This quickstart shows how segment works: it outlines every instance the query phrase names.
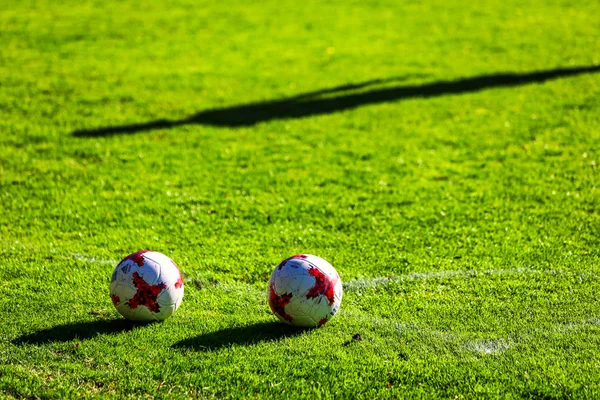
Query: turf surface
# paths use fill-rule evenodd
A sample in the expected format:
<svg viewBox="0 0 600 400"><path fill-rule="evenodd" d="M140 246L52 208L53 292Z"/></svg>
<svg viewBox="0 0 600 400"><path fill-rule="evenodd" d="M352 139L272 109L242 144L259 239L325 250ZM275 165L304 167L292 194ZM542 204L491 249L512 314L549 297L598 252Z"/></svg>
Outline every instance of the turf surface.
<svg viewBox="0 0 600 400"><path fill-rule="evenodd" d="M453 1L238 2L26 1L4 0L0 7L0 394L10 397L62 398L67 397L395 398L399 397L600 398L600 265L600 197L598 192L600 153L600 3L594 2L492 0L475 4ZM278 323L266 305L266 281L277 262L300 251L329 259L346 283L341 313L320 330L294 331ZM145 247L166 253L183 268L187 295L177 313L163 324L129 325L116 314L107 293L113 267L126 255Z"/></svg>

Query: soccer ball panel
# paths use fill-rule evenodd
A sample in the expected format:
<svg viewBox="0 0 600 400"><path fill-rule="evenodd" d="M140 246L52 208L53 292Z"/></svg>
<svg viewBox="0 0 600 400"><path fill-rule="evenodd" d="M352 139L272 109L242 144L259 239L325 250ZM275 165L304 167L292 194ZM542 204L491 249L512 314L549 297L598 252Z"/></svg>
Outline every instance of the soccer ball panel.
<svg viewBox="0 0 600 400"><path fill-rule="evenodd" d="M183 295L183 290L163 290L157 297L157 301L160 307L167 307L174 306L178 307L181 302Z"/></svg>
<svg viewBox="0 0 600 400"><path fill-rule="evenodd" d="M117 307L116 306L117 310L126 318L133 321L146 322L154 321L158 321L162 320L159 315L150 311L147 307L138 307L134 309L131 308L125 303Z"/></svg>
<svg viewBox="0 0 600 400"><path fill-rule="evenodd" d="M319 326L318 325L318 323L310 317L305 315L299 315L294 318L294 322L293 325L301 327L310 328Z"/></svg>
<svg viewBox="0 0 600 400"><path fill-rule="evenodd" d="M147 284L152 285L156 285L162 281L161 270L161 265L151 260L144 257L144 265L140 267L136 265L133 268L137 273Z"/></svg>

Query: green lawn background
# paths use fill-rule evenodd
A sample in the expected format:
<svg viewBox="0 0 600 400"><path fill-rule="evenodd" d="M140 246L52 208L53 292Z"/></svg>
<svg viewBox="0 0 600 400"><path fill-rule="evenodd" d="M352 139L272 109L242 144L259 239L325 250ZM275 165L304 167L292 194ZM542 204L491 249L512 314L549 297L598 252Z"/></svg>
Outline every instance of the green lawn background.
<svg viewBox="0 0 600 400"><path fill-rule="evenodd" d="M0 312L0 393L12 397L131 396L389 398L399 397L598 397L599 340L599 171L600 75L591 73L512 87L496 87L478 92L405 99L307 118L275 120L239 128L192 124L122 135L79 137L72 132L167 119L182 120L200 111L289 97L312 91L378 79L390 80L364 89L422 85L509 72L518 74L600 64L600 5L596 2L486 1L476 5L453 2L218 2L4 2L0 6ZM279 260L301 251L320 255L335 265L347 287L340 315L322 329L298 334L277 325L266 304L266 280ZM164 324L132 328L118 322L107 293L111 271L123 256L146 247L168 254L183 268L187 293L180 311ZM365 340L352 341L356 332Z"/></svg>

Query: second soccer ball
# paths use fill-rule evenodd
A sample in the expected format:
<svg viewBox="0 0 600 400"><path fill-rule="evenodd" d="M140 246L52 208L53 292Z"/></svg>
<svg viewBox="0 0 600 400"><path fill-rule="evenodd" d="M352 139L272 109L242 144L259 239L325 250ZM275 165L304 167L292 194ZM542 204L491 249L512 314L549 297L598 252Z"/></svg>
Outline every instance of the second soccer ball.
<svg viewBox="0 0 600 400"><path fill-rule="evenodd" d="M283 322L300 327L320 327L335 315L340 306L343 292L342 283L336 270L325 259L309 254L300 254L289 258L280 263L273 272L269 282L268 293L270 307L276 316Z"/></svg>

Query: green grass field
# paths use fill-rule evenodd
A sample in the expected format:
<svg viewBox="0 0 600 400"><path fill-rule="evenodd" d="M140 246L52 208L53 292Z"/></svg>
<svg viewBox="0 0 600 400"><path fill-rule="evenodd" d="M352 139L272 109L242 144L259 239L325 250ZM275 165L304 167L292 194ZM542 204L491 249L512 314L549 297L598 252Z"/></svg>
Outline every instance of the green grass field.
<svg viewBox="0 0 600 400"><path fill-rule="evenodd" d="M600 398L600 44L600 3L579 1L355 1L175 2L4 0L0 12L0 398L112 397L117 398L435 398ZM302 251L328 259L341 275L345 290L340 314L320 329L299 332L277 322L266 303L267 280L280 260ZM186 294L180 310L163 324L130 325L116 313L108 295L111 272L122 257L140 249L155 249L173 258L183 270Z"/></svg>

